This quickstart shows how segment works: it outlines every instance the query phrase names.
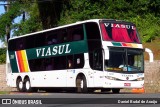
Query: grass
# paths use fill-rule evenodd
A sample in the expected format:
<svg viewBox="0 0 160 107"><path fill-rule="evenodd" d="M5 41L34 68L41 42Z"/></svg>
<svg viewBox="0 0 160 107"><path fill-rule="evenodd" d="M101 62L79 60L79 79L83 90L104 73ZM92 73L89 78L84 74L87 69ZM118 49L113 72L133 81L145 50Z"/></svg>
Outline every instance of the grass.
<svg viewBox="0 0 160 107"><path fill-rule="evenodd" d="M0 95L2 95L9 94L9 91L0 91Z"/></svg>

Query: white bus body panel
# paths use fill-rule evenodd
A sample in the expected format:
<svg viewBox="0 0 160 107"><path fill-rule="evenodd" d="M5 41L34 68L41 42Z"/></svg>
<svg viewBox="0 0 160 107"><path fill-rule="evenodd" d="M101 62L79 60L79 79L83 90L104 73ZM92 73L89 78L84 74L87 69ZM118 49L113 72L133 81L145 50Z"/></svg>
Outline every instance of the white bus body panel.
<svg viewBox="0 0 160 107"><path fill-rule="evenodd" d="M104 82L103 87L110 88L108 87L117 88L142 88L144 85L144 80L138 81L136 80L139 78L144 78L144 73L128 74L119 73L109 72L106 71L105 73L104 71L105 75ZM108 79L108 77L111 77L117 79L119 80L114 80Z"/></svg>
<svg viewBox="0 0 160 107"><path fill-rule="evenodd" d="M98 74L99 71L95 72L94 73L94 77L93 75L89 75L92 73L90 72L78 70L73 70L75 73L71 74L72 70L67 74L68 75L67 77L64 75L66 71L52 71L47 72L45 71L41 71L44 73L39 72L27 73L20 73L22 74L16 73L8 73L7 76L7 85L11 87L16 87L16 78L19 76L23 77L22 78L23 81L24 79L24 78L27 74L29 77L31 82L31 86L34 87L76 87L76 78L78 73L82 73L86 72L89 74L87 75L85 76L87 80L87 84L88 88L125 88L142 88L144 83L144 79L143 81L131 81L138 78L144 77L144 74L140 73L141 74L130 74L112 73L105 73L105 76L101 76L104 74L102 72ZM113 77L121 80L122 81L114 80L110 80L106 77L108 76ZM64 73L59 76L58 76L59 74L59 72L63 72ZM131 79L130 80L126 80L127 76ZM131 85L126 85L129 84Z"/></svg>

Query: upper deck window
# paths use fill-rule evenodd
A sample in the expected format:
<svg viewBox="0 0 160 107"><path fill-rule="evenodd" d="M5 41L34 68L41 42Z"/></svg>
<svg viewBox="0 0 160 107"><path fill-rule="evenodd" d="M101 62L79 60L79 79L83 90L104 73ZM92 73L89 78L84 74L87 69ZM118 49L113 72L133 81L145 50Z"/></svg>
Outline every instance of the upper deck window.
<svg viewBox="0 0 160 107"><path fill-rule="evenodd" d="M107 23L100 23L102 34L104 42L105 41L109 41L122 42L137 43L141 43L140 40L140 39L137 32L136 27L132 24L115 23L110 23L106 22Z"/></svg>

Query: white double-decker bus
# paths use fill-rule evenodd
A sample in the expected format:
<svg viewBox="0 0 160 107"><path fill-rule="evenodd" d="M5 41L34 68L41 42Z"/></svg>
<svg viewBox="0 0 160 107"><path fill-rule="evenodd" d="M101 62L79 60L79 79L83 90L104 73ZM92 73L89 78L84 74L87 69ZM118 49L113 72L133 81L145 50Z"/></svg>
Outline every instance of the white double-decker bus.
<svg viewBox="0 0 160 107"><path fill-rule="evenodd" d="M28 92L35 91L39 89L49 88L54 90L55 89L73 89L79 92L84 92L93 91L97 89L101 89L103 91L112 90L113 93L119 93L121 88L142 88L144 84L144 58L143 54L144 50L138 33L136 27L133 23L118 20L98 19L93 19L54 28L33 33L20 36L9 39L7 57L6 70L7 78L7 82L8 86L13 87L17 87L18 90L22 92Z"/></svg>

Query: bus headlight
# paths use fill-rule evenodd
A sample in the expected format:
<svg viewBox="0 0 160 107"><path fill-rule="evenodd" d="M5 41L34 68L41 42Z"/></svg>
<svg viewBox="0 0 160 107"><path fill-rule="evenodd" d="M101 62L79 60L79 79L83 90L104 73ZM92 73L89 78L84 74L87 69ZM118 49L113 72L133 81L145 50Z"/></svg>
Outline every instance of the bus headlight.
<svg viewBox="0 0 160 107"><path fill-rule="evenodd" d="M104 77L110 80L116 80L116 78L114 77L108 76L106 76Z"/></svg>
<svg viewBox="0 0 160 107"><path fill-rule="evenodd" d="M138 78L137 81L143 81L144 79L144 77L140 77L142 78Z"/></svg>

